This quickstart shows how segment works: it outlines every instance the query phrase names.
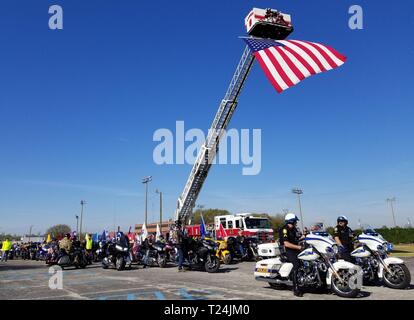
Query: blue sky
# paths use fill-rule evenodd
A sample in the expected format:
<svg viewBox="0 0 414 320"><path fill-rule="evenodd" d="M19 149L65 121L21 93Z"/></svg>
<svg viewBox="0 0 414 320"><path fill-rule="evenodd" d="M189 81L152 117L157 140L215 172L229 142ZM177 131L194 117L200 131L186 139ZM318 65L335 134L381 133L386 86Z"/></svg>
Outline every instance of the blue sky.
<svg viewBox="0 0 414 320"><path fill-rule="evenodd" d="M305 191L302 199L305 222L323 221L332 225L339 214L346 214L354 227L358 220L377 226L393 223L385 198L395 196L397 221L402 226L409 216L414 221L413 191L414 181L412 58L414 52L412 15L414 4L408 1L397 1L391 5L385 1L199 1L99 1L95 0L17 1L6 0L0 3L0 135L0 232L26 232L32 224L35 232L42 232L51 224L66 223L75 226L75 214L79 214L81 198L87 201L84 223L90 232L119 225L124 229L144 219L144 188L140 178L149 175L154 176L149 188L149 220L157 219L159 209L156 188L164 192L164 213L171 216L190 170L190 165L156 165L151 156L157 143L152 141L153 132L160 128L175 129L175 121L184 120L186 128L208 129L240 57L244 44L238 37L245 35L244 18L252 7L272 7L291 14L296 31L289 38L327 43L348 57L347 63L339 69L312 77L278 96L256 63L240 97L238 108L228 128L262 129L262 170L258 176L241 176L242 165L213 166L197 203L209 207L225 208L233 212L280 212L285 208L297 211L297 201L290 189L300 185ZM53 4L63 5L64 30L56 31L48 30L48 7ZM364 30L348 29L348 7L359 3L364 10Z"/></svg>

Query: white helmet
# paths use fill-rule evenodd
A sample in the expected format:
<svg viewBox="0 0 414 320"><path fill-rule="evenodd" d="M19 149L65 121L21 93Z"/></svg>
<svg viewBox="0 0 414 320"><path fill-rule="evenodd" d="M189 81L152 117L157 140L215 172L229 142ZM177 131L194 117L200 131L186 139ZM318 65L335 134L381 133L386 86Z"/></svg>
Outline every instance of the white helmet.
<svg viewBox="0 0 414 320"><path fill-rule="evenodd" d="M287 213L285 216L285 222L288 223L292 223L292 224L296 222L297 221L299 221L299 219L295 214L291 213Z"/></svg>

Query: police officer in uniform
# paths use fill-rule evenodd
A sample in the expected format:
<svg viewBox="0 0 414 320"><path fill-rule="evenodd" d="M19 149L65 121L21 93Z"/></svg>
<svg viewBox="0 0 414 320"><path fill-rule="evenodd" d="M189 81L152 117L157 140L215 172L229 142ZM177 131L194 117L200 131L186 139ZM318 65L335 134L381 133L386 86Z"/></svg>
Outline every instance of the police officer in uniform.
<svg viewBox="0 0 414 320"><path fill-rule="evenodd" d="M279 240L280 244L285 250L287 260L293 264L293 291L295 296L302 297L303 293L301 289L297 284L297 271L299 266L299 262L298 255L302 249L298 242L304 238L299 230L296 226L299 220L297 216L292 213L288 213L285 217L285 225L279 229Z"/></svg>
<svg viewBox="0 0 414 320"><path fill-rule="evenodd" d="M354 233L353 233L352 229L348 227L348 220L346 216L339 216L337 219L337 225L334 230L334 238L339 247L340 257L349 262L351 259L350 253L352 252L353 248Z"/></svg>

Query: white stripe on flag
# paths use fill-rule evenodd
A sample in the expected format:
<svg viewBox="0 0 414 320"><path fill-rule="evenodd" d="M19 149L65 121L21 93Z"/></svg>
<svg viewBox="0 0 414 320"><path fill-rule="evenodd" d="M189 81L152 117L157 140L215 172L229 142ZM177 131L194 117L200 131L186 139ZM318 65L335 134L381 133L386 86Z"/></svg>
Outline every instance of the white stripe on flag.
<svg viewBox="0 0 414 320"><path fill-rule="evenodd" d="M331 70L333 69L330 65L318 50L311 45L305 42L295 40L291 40L292 42L301 44L302 45L309 49L318 59L326 70Z"/></svg>
<svg viewBox="0 0 414 320"><path fill-rule="evenodd" d="M303 50L295 44L291 42L284 40L280 40L277 42L279 42L290 48L300 55L314 70L317 73L321 73L322 71L312 58Z"/></svg>
<svg viewBox="0 0 414 320"><path fill-rule="evenodd" d="M311 76L311 74L308 70L293 54L287 50L283 48L278 48L280 49L289 57L292 62L299 70L305 77L305 78Z"/></svg>
<svg viewBox="0 0 414 320"><path fill-rule="evenodd" d="M262 51L258 51L267 68L271 74L274 79L282 89L283 90L287 90L285 89L289 88L285 82L283 80L268 57L264 51L265 50L260 50Z"/></svg>
<svg viewBox="0 0 414 320"><path fill-rule="evenodd" d="M338 58L337 59L336 55L331 52L330 49L321 44L312 42L314 43L313 44L323 50L333 61L337 66L344 64L344 62Z"/></svg>
<svg viewBox="0 0 414 320"><path fill-rule="evenodd" d="M293 84L297 84L300 81L292 70L280 54L275 48L276 47L270 47L269 50L278 62L288 77L292 82Z"/></svg>

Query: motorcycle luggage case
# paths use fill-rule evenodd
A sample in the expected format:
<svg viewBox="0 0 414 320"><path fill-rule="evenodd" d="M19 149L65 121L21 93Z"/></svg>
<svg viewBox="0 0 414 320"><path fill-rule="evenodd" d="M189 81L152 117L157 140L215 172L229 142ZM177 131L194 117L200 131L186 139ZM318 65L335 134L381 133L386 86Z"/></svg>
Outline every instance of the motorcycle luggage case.
<svg viewBox="0 0 414 320"><path fill-rule="evenodd" d="M264 257L267 258L280 256L280 251L278 243L266 243L262 244L259 244L258 247L258 253L260 257Z"/></svg>

